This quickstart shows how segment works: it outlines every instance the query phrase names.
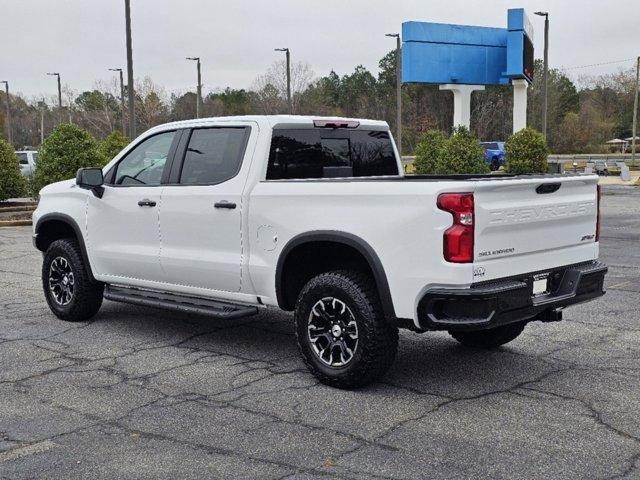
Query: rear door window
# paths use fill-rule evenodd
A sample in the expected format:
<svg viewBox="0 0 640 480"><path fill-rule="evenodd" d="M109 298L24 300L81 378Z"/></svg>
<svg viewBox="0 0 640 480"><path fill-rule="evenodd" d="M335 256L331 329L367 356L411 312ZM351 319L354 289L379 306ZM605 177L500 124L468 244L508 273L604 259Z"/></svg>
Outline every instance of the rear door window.
<svg viewBox="0 0 640 480"><path fill-rule="evenodd" d="M398 175L397 163L389 133L385 131L313 128L315 129L277 129L273 131L267 174L267 179L302 179L377 176Z"/></svg>
<svg viewBox="0 0 640 480"><path fill-rule="evenodd" d="M188 143L181 170L179 183L193 185L201 184L210 185L221 183L234 177L238 172L243 158L246 141L247 127L218 127L194 129Z"/></svg>

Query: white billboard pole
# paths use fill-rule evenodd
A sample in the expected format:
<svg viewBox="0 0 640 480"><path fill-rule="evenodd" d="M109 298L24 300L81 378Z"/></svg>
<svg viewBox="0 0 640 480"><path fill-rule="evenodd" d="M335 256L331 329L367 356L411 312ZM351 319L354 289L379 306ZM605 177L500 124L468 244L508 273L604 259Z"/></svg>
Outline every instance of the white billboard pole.
<svg viewBox="0 0 640 480"><path fill-rule="evenodd" d="M529 85L527 80L523 79L512 79L513 91L513 134L527 127L527 90Z"/></svg>
<svg viewBox="0 0 640 480"><path fill-rule="evenodd" d="M438 85L440 90L449 90L453 92L454 99L454 104L453 127L464 126L468 129L470 129L471 104L471 95L473 91L481 91L485 89L485 86L481 85L449 84Z"/></svg>

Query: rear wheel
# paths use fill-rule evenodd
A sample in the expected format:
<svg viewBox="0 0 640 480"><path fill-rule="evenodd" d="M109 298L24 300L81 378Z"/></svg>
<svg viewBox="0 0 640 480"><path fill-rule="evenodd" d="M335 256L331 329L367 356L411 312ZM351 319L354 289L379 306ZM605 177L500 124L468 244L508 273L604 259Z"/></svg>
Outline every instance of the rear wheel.
<svg viewBox="0 0 640 480"><path fill-rule="evenodd" d="M103 284L92 279L87 266L83 261L79 246L74 239L60 239L51 243L44 256L42 270L42 284L46 300L51 310L58 318L68 321L86 321L95 315L101 307L103 296Z"/></svg>
<svg viewBox="0 0 640 480"><path fill-rule="evenodd" d="M337 388L356 388L372 383L383 375L394 361L398 342L398 328L384 317L374 282L369 277L358 272L338 271L321 274L315 277L306 284L298 298L295 311L296 331L298 347L310 371L323 383Z"/></svg>
<svg viewBox="0 0 640 480"><path fill-rule="evenodd" d="M502 326L487 330L458 332L454 331L449 332L451 336L459 342L466 346L474 348L483 348L487 349L494 348L505 344L517 338L523 332L526 323L522 322Z"/></svg>

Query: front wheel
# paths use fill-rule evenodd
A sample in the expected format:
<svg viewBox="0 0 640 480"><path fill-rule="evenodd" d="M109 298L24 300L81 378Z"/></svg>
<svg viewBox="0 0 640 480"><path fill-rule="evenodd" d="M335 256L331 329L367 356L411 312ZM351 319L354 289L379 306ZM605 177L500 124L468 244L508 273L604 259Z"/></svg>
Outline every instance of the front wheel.
<svg viewBox="0 0 640 480"><path fill-rule="evenodd" d="M72 239L60 239L51 243L44 256L42 271L42 284L46 300L52 312L60 319L73 322L86 321L96 314L100 308L103 298L103 284L93 280L89 273L89 267L84 262L77 242Z"/></svg>
<svg viewBox="0 0 640 480"><path fill-rule="evenodd" d="M299 296L295 307L296 336L299 349L310 371L323 383L337 388L356 388L372 383L383 375L394 361L398 342L398 329L384 316L374 282L364 274L348 271L338 271L321 274L311 279L305 286Z"/></svg>
<svg viewBox="0 0 640 480"><path fill-rule="evenodd" d="M498 171L500 167L500 163L498 159L496 158L494 158L491 162L490 166L490 170L493 171Z"/></svg>
<svg viewBox="0 0 640 480"><path fill-rule="evenodd" d="M462 332L450 331L450 335L459 342L468 347L490 349L503 345L517 338L523 332L526 322L521 322L502 326L486 330L476 331L466 331Z"/></svg>

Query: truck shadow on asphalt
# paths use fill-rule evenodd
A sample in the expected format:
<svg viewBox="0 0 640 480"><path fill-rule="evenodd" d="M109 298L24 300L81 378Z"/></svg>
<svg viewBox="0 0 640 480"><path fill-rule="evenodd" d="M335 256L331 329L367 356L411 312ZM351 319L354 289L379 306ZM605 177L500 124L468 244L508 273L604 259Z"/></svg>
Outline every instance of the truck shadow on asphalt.
<svg viewBox="0 0 640 480"><path fill-rule="evenodd" d="M480 350L463 347L445 332L414 333L405 330L401 331L398 352L395 363L383 379L381 385L421 394L428 394L451 398L471 397L492 392L504 391L531 383L559 369L558 365L543 358L557 347L539 335L529 335L530 325L520 337L506 346L492 350ZM311 377L307 372L297 349L292 314L276 311L267 311L251 317L232 320L223 320L128 305L106 302L93 322L92 329L103 330L108 338L121 338L127 343L138 345L164 345L189 350L196 354L210 354L250 361L265 362L277 370L294 372ZM379 385L365 388L361 391L375 391L383 387Z"/></svg>

